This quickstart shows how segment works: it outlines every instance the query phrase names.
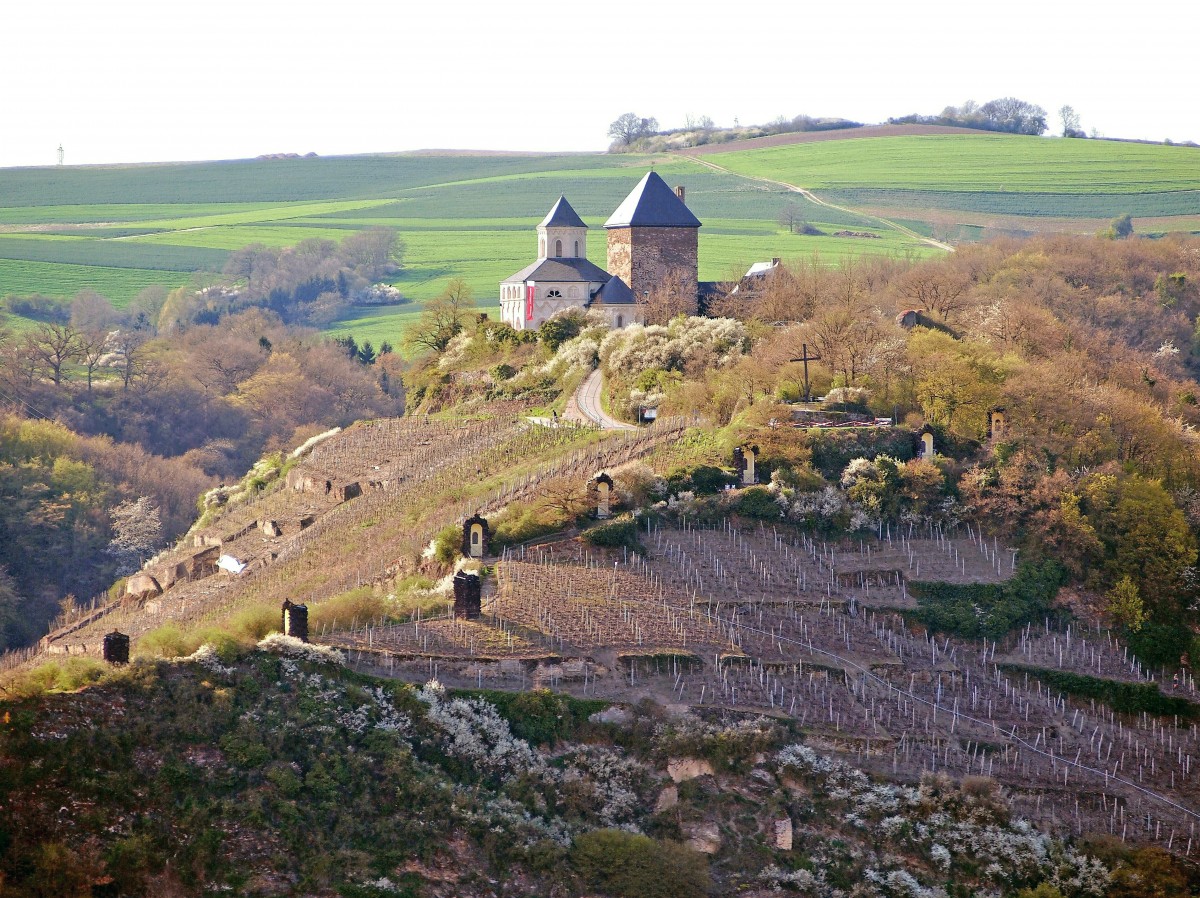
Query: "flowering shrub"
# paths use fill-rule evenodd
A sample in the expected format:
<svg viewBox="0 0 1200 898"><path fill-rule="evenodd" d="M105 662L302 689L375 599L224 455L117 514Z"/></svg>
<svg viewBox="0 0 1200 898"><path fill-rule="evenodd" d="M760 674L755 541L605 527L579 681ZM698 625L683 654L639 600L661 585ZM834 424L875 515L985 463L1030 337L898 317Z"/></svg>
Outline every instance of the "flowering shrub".
<svg viewBox="0 0 1200 898"><path fill-rule="evenodd" d="M637 831L635 821L642 803L638 796L649 793L650 772L643 764L630 757L600 746L589 746L569 757L561 775L561 782L567 788L590 799L588 808L603 826Z"/></svg>
<svg viewBox="0 0 1200 898"><path fill-rule="evenodd" d="M329 647L303 642L297 638L273 632L260 641L257 645L260 650L297 660L321 664L334 664L340 666L345 665L345 656L341 651Z"/></svg>
<svg viewBox="0 0 1200 898"><path fill-rule="evenodd" d="M440 731L435 738L443 751L449 756L467 761L480 770L498 775L504 780L530 773L544 773L546 764L526 742L514 736L507 721L501 717L493 706L479 699L447 698L444 687L437 680L431 680L417 692L417 698L428 705L427 719Z"/></svg>
<svg viewBox="0 0 1200 898"><path fill-rule="evenodd" d="M606 373L632 378L643 372L656 369L681 372L728 365L740 357L748 342L748 335L742 323L730 318L711 319L693 316L675 319L666 325L630 325L622 329L609 332L601 344L599 354Z"/></svg>
<svg viewBox="0 0 1200 898"><path fill-rule="evenodd" d="M669 723L659 725L655 731L653 741L656 752L663 757L681 756L703 758L721 767L737 767L745 764L757 754L772 747L777 735L774 725L766 718L744 719L725 724L707 722L691 714L687 714Z"/></svg>
<svg viewBox="0 0 1200 898"><path fill-rule="evenodd" d="M979 781L957 788L946 777L926 775L918 788L875 782L864 772L844 762L819 754L806 745L794 744L781 749L774 757L780 772L803 777L817 798L840 805L845 823L875 835L878 842L909 854L922 854L941 875L961 864L964 869L976 869L999 888L1010 889L1017 885L1049 882L1067 895L1082 898L1101 898L1110 882L1109 870L1100 862L1036 830L1025 820L1011 821L997 790ZM921 884L912 873L882 859L876 859L862 874L879 895L933 898L944 893Z"/></svg>
<svg viewBox="0 0 1200 898"><path fill-rule="evenodd" d="M181 660L195 663L212 673L220 675L228 675L234 673L234 668L222 664L216 648L212 644L204 643L193 654Z"/></svg>
<svg viewBox="0 0 1200 898"><path fill-rule="evenodd" d="M335 427L331 429L311 437L299 446L292 450L290 454L290 458L295 459L301 458L307 454L319 444L340 433L342 429L341 427Z"/></svg>

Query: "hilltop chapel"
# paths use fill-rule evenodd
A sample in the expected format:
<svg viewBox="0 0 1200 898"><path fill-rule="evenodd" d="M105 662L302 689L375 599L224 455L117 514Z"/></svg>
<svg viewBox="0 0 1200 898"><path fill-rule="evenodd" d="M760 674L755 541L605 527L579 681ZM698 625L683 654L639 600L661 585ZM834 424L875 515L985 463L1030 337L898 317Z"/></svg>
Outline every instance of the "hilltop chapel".
<svg viewBox="0 0 1200 898"><path fill-rule="evenodd" d="M585 258L588 227L562 195L537 227L538 249L537 260L500 283L502 320L517 330L536 329L554 314L567 308L604 312L611 327L620 328L632 323L644 323L644 313L637 301L671 276L677 279L685 295L695 297L698 289L698 231L702 222L686 207L682 186L673 191L653 170L643 178L604 224L607 234L607 272Z"/></svg>

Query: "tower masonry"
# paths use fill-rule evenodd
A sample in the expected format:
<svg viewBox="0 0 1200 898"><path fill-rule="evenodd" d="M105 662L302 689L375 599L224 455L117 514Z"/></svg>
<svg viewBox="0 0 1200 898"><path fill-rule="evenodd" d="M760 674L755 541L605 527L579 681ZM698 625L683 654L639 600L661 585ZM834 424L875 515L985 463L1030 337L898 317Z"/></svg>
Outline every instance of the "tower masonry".
<svg viewBox="0 0 1200 898"><path fill-rule="evenodd" d="M607 221L607 270L622 279L631 289L635 297L641 299L662 284L677 285L681 293L688 298L694 312L698 285L698 232L702 222L686 207L682 188L674 192L656 172L651 171L639 183Z"/></svg>

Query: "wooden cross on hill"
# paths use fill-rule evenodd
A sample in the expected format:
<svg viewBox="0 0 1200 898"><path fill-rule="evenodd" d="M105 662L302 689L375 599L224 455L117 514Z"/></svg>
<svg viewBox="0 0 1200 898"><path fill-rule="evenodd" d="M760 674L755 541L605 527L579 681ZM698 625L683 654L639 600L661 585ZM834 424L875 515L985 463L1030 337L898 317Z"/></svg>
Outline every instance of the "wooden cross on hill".
<svg viewBox="0 0 1200 898"><path fill-rule="evenodd" d="M822 357L818 355L810 355L807 348L807 343L802 343L802 357L788 360L791 362L803 362L804 368L804 394L806 403L811 401L810 385L809 380L808 362L818 360Z"/></svg>

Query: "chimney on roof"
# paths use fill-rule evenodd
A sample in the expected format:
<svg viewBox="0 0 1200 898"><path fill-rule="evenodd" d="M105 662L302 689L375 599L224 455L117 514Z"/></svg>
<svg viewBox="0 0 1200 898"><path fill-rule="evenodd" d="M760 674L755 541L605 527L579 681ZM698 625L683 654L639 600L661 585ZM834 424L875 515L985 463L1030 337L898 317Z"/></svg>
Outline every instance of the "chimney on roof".
<svg viewBox="0 0 1200 898"><path fill-rule="evenodd" d="M684 186L680 185L675 188L676 195L677 195L681 202L686 202L685 195L685 190Z"/></svg>

